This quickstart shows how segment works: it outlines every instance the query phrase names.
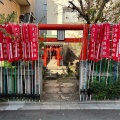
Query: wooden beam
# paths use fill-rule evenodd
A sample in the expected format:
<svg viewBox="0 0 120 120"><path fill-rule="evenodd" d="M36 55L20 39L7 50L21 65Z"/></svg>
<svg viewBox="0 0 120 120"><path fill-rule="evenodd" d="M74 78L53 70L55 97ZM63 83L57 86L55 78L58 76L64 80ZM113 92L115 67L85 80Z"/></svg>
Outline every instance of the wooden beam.
<svg viewBox="0 0 120 120"><path fill-rule="evenodd" d="M39 30L83 30L86 26L88 29L89 25L87 24L39 24L38 27Z"/></svg>
<svg viewBox="0 0 120 120"><path fill-rule="evenodd" d="M63 41L58 41L57 38L47 38L39 37L39 40L42 42L69 42L73 43L71 42L76 43L82 42L82 38L65 38L65 40Z"/></svg>

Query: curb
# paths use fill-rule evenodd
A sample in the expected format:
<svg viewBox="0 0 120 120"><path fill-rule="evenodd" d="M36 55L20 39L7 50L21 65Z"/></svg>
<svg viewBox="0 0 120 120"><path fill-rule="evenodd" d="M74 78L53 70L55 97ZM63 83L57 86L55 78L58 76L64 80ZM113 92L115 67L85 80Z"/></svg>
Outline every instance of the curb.
<svg viewBox="0 0 120 120"><path fill-rule="evenodd" d="M46 105L44 104L49 105L50 104L51 105L55 105L63 103L64 104L120 104L120 100L116 100L114 101L88 101L74 102L75 101L71 102L53 102L55 101L51 102L41 102L27 101L12 101L4 102L0 102L0 105L18 105L22 104L29 105L39 105L43 104Z"/></svg>

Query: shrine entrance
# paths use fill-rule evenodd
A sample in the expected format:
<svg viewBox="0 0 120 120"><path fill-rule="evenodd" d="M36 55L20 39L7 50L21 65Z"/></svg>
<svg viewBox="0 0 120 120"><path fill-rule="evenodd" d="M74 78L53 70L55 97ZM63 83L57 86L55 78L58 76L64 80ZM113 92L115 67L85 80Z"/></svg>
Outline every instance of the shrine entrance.
<svg viewBox="0 0 120 120"><path fill-rule="evenodd" d="M82 60L86 60L87 54L87 43L88 31L89 25L85 24L84 25L82 24L78 25L80 24L39 24L38 26L39 32L42 30L56 30L57 32L57 38L45 38L41 36L39 38L40 41L46 43L54 43L51 45L47 45L43 48L44 54L41 58L43 59L44 65L45 66L47 66L48 58L51 60L51 57L56 58L57 62L57 66L60 66L60 61L62 58L61 54L60 53L62 49L60 48L63 47L58 44L59 45L55 45L53 44L57 42L62 43L82 43L82 48L80 54L80 58L78 59ZM66 38L65 35L65 30L71 30L69 31L74 30L74 31L77 30L82 30L83 32L83 37L81 38Z"/></svg>
<svg viewBox="0 0 120 120"><path fill-rule="evenodd" d="M49 65L50 67L49 71L51 71L51 69L56 69L57 67L58 71L60 67L63 69L61 70L65 72L63 67L63 54L61 54L62 52L64 53L63 47L63 43L80 43L82 44L81 51L79 51L80 56L79 59L81 61L86 61L87 55L87 44L88 32L89 26L86 24L82 25L81 23L80 25L76 24L72 25L73 24L39 24L38 27L39 31L42 30L56 30L57 32L57 38L53 38L47 37L45 38L41 36L39 38L40 41L45 43L45 47L44 47L41 49L45 52L44 53L41 57L43 61L44 67L45 65L48 69ZM46 91L43 91L43 99L47 101L74 101L75 99L79 100L80 92L80 81L71 79L69 77L69 80L62 80L64 79L53 81L53 79L47 80L44 80L43 89ZM65 35L65 30L81 30L83 31L83 35L82 38L66 38ZM54 75L54 73L51 72L50 75L51 73L52 79ZM71 54L68 55L71 56ZM77 88L78 86L78 90Z"/></svg>
<svg viewBox="0 0 120 120"><path fill-rule="evenodd" d="M62 66L61 61L63 57L60 53L61 53L62 47L63 46L57 45L53 45L55 44L51 45L47 45L43 48L42 49L44 52L44 56L43 54L44 58L43 56L42 58L44 62L44 66L51 66L49 65L54 66L61 66L61 64ZM53 60L54 62L52 65Z"/></svg>

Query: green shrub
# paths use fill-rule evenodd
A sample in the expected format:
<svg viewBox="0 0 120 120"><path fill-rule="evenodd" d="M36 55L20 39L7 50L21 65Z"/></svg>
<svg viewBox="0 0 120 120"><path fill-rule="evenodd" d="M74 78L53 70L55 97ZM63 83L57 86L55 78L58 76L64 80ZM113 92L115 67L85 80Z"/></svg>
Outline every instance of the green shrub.
<svg viewBox="0 0 120 120"><path fill-rule="evenodd" d="M120 80L116 81L115 81L108 85L107 86L105 82L101 82L95 81L93 83L92 82L90 87L93 95L96 100L104 100L105 98L108 99L112 100L119 99L120 97Z"/></svg>
<svg viewBox="0 0 120 120"><path fill-rule="evenodd" d="M96 100L103 100L107 93L107 88L105 82L100 82L96 81L92 83L91 86L91 90Z"/></svg>
<svg viewBox="0 0 120 120"><path fill-rule="evenodd" d="M107 98L110 99L119 99L120 97L120 80L119 80L117 81L116 81L109 85L107 91Z"/></svg>

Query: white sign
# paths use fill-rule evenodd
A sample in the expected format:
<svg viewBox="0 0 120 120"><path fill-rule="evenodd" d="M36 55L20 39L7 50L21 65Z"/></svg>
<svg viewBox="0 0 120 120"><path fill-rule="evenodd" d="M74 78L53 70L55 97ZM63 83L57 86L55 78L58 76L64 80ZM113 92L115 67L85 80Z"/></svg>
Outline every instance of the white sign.
<svg viewBox="0 0 120 120"><path fill-rule="evenodd" d="M57 39L60 40L64 40L65 38L65 30L58 30L57 33Z"/></svg>

